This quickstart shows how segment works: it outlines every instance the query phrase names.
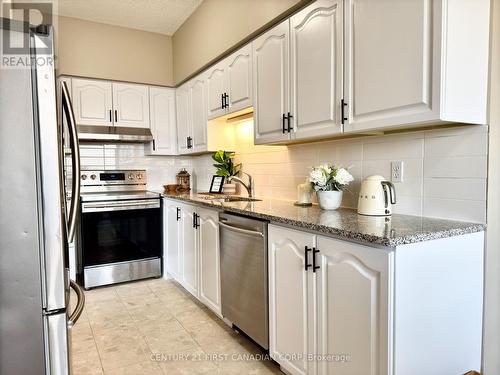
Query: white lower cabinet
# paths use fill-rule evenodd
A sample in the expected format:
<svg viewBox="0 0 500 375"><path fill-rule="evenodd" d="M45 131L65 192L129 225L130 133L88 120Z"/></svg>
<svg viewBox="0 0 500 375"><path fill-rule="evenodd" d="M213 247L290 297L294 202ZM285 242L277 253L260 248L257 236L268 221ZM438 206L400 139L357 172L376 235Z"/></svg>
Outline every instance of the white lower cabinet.
<svg viewBox="0 0 500 375"><path fill-rule="evenodd" d="M181 212L180 246L182 255L182 273L180 282L184 287L187 290L196 297L198 297L198 257L197 234L195 226L195 210L194 206L183 204L180 206Z"/></svg>
<svg viewBox="0 0 500 375"><path fill-rule="evenodd" d="M164 239L166 259L166 271L187 290L213 311L219 315L221 310L220 291L219 240L218 211L199 207L164 198L165 239Z"/></svg>
<svg viewBox="0 0 500 375"><path fill-rule="evenodd" d="M181 256L179 243L180 225L180 207L176 202L165 199L163 199L164 204L163 208L164 212L164 268L169 275L178 280L181 274Z"/></svg>
<svg viewBox="0 0 500 375"><path fill-rule="evenodd" d="M420 374L445 375L461 374L471 370L479 371L481 367L482 299L484 233L475 233L392 247L372 247L269 224L269 258L270 354L287 373L295 375L366 375L416 375Z"/></svg>
<svg viewBox="0 0 500 375"><path fill-rule="evenodd" d="M312 332L313 328L311 290L313 280L310 272L305 272L305 247L312 248L314 244L314 235L293 230L286 229L270 225L268 233L269 275L269 315L270 355L287 371L291 374L298 374L302 375L312 373L311 363L307 358L308 353L313 353Z"/></svg>
<svg viewBox="0 0 500 375"><path fill-rule="evenodd" d="M201 301L219 315L221 314L220 270L220 265L218 212L213 210L197 208L198 239L199 265L200 263L199 272L200 285L199 292L199 297Z"/></svg>

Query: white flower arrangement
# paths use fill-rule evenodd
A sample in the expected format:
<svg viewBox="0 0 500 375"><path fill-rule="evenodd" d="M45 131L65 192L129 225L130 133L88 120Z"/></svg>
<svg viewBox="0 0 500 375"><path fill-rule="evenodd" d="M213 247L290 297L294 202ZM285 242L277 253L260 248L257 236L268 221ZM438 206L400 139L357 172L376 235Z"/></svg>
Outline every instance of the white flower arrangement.
<svg viewBox="0 0 500 375"><path fill-rule="evenodd" d="M316 191L344 191L354 179L352 175L348 172L348 168L338 168L332 165L324 164L312 168L309 175L309 180L313 189Z"/></svg>

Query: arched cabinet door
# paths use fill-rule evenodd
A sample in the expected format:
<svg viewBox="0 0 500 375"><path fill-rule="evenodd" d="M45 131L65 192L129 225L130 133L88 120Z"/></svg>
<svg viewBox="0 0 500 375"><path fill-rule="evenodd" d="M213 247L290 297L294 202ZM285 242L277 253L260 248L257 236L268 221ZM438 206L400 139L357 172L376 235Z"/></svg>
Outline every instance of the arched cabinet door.
<svg viewBox="0 0 500 375"><path fill-rule="evenodd" d="M252 106L252 51L251 44L248 44L227 58L228 96L229 111L232 112L238 111Z"/></svg>
<svg viewBox="0 0 500 375"><path fill-rule="evenodd" d="M312 299L312 271L305 271L305 246L313 248L314 235L271 225L269 225L269 292L270 354L288 373L296 375L305 375L311 372L312 362L307 360L307 355L312 352L313 322Z"/></svg>
<svg viewBox="0 0 500 375"><path fill-rule="evenodd" d="M194 206L183 204L181 207L181 229L182 267L182 280L181 284L194 296L198 298L199 294L198 283L198 255L196 230L193 226L195 210Z"/></svg>
<svg viewBox="0 0 500 375"><path fill-rule="evenodd" d="M180 237L181 209L177 202L169 200L164 198L164 226L165 230L164 243L164 250L166 262L166 270L174 279L180 282L181 280L181 258Z"/></svg>
<svg viewBox="0 0 500 375"><path fill-rule="evenodd" d="M389 251L377 249L324 237L318 237L317 247L320 251L316 256L316 261L320 267L316 272L317 277L318 337L317 347L319 356L332 356L332 361L318 361L318 374L362 374L379 375L392 373L389 365L390 329L391 312L389 296L392 255Z"/></svg>
<svg viewBox="0 0 500 375"><path fill-rule="evenodd" d="M73 106L75 114L75 120L78 125L107 126L112 126L114 121L113 113L112 92L112 83L105 81L73 78L71 81Z"/></svg>
<svg viewBox="0 0 500 375"><path fill-rule="evenodd" d="M207 115L208 119L216 118L226 113L226 109L223 105L223 97L224 93L227 93L226 64L225 59L211 68L207 71L205 80L206 84L207 108Z"/></svg>
<svg viewBox="0 0 500 375"><path fill-rule="evenodd" d="M292 137L297 139L321 137L342 132L340 109L341 101L343 94L343 0L318 0L290 18L290 33L291 55L290 61L291 91L290 109L294 131Z"/></svg>
<svg viewBox="0 0 500 375"><path fill-rule="evenodd" d="M191 113L192 125L192 145L191 152L198 152L207 151L207 128L206 105L205 83L201 76L191 80L190 87Z"/></svg>
<svg viewBox="0 0 500 375"><path fill-rule="evenodd" d="M113 101L115 126L123 127L150 128L149 113L149 96L148 87L144 85L117 83L113 83Z"/></svg>
<svg viewBox="0 0 500 375"><path fill-rule="evenodd" d="M253 79L254 129L255 145L290 140L290 134L287 129L287 124L282 117L289 112L289 20L286 20L252 41L253 63Z"/></svg>

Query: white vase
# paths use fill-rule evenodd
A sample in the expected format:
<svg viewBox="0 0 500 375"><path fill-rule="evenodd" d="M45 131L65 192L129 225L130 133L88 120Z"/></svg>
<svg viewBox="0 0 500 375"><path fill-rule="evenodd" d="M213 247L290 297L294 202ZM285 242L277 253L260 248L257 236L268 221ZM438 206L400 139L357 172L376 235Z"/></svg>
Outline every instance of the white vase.
<svg viewBox="0 0 500 375"><path fill-rule="evenodd" d="M321 209L326 210L334 210L340 207L342 201L343 191L317 191L317 196L319 205Z"/></svg>

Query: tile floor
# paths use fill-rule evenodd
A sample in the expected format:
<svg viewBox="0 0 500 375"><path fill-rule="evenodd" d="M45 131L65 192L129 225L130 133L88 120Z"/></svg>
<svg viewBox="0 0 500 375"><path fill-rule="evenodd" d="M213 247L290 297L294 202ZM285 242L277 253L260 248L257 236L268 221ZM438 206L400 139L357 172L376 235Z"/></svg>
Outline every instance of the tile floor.
<svg viewBox="0 0 500 375"><path fill-rule="evenodd" d="M212 374L234 374L243 375L282 374L277 364L272 361L259 358L266 354L260 348L247 338L231 329L213 313L201 304L173 280L157 279L95 289L85 293L86 303L84 312L72 331L72 362L74 375L100 374L113 375Z"/></svg>

